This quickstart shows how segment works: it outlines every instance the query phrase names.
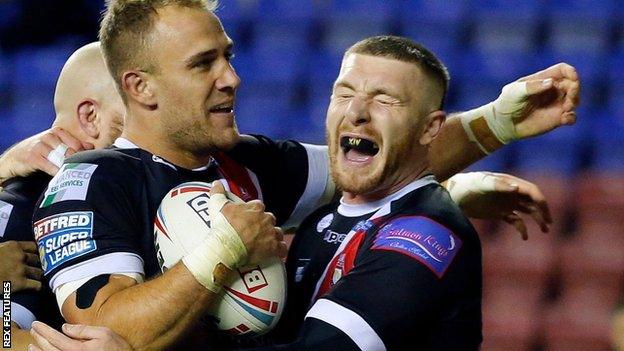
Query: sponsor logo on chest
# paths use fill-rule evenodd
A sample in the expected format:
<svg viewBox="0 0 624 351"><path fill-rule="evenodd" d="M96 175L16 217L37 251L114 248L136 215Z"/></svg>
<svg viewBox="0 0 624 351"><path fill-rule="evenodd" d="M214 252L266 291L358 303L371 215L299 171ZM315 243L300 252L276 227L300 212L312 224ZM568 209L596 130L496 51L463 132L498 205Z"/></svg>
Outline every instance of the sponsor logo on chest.
<svg viewBox="0 0 624 351"><path fill-rule="evenodd" d="M43 201L39 207L43 208L59 202L70 200L85 200L87 195L88 190L91 177L98 166L93 164L79 163L69 163L63 165L55 177L51 181L45 192Z"/></svg>

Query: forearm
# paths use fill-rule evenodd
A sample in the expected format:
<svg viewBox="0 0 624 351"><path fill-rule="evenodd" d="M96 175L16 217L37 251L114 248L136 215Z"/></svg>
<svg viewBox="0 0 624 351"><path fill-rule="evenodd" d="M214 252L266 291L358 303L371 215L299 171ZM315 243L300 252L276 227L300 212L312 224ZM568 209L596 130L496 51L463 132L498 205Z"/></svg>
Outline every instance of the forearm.
<svg viewBox="0 0 624 351"><path fill-rule="evenodd" d="M485 153L480 149L476 143L470 141L465 131L459 118L455 115L447 119L441 131L431 144L428 155L428 160L431 168L438 180L442 181L461 171L470 165L484 157Z"/></svg>
<svg viewBox="0 0 624 351"><path fill-rule="evenodd" d="M92 325L105 326L120 334L135 349L163 349L175 344L188 331L214 300L215 294L200 285L183 264L179 263L161 276L145 283L133 285L115 292L101 301L100 295L107 295L106 288L118 289L112 277L108 285L98 292L93 305L100 306L89 313L66 313L66 317L69 322ZM71 303L75 306L75 301L67 301ZM73 312L78 309L74 307Z"/></svg>

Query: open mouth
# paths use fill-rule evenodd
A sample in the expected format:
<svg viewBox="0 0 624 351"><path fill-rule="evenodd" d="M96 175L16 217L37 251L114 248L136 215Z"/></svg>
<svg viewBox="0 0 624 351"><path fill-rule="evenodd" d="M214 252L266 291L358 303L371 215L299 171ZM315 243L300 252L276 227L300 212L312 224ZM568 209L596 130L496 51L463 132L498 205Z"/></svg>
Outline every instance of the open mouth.
<svg viewBox="0 0 624 351"><path fill-rule="evenodd" d="M228 103L223 103L215 106L210 109L210 113L233 113L233 103L231 102L226 102Z"/></svg>
<svg viewBox="0 0 624 351"><path fill-rule="evenodd" d="M351 161L358 162L365 162L371 160L379 151L379 146L374 142L365 138L348 136L343 136L340 140L340 145L347 159Z"/></svg>

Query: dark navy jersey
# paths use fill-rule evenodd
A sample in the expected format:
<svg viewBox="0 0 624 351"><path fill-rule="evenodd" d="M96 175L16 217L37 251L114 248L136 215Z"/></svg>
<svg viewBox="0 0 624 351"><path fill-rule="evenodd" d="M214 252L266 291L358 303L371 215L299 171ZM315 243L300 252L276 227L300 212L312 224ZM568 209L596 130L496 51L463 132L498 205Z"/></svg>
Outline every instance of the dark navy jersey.
<svg viewBox="0 0 624 351"><path fill-rule="evenodd" d="M165 193L182 182L195 181L210 182L221 178L227 189L245 200L258 199L265 201L266 210L276 214L278 223L295 222L319 202L327 185L327 157L325 148L288 141L276 142L260 136L246 138L227 154L218 154L208 166L197 170L188 170L177 167L163 159L137 147L127 140L118 138L114 148L80 153L67 159L58 174L53 178L39 202L35 211L33 227L39 248L45 275L53 289L65 283L103 274L126 273L137 273L149 278L160 272L154 245L153 226L156 212Z"/></svg>
<svg viewBox="0 0 624 351"><path fill-rule="evenodd" d="M286 350L406 350L477 350L481 341L481 250L477 233L444 189L430 177L425 177L383 200L371 204L355 205L334 203L320 208L304 221L297 231L287 259L288 296L283 316L272 335L278 343L292 343L273 349Z"/></svg>
<svg viewBox="0 0 624 351"><path fill-rule="evenodd" d="M34 242L32 227L33 210L38 199L52 177L42 172L37 172L30 176L14 178L7 181L0 193L0 242L15 241L29 241ZM12 319L23 329L30 329L31 322L36 319L55 326L60 326L61 318L54 296L49 288L44 284L41 291L32 291L26 290L14 293L12 297Z"/></svg>

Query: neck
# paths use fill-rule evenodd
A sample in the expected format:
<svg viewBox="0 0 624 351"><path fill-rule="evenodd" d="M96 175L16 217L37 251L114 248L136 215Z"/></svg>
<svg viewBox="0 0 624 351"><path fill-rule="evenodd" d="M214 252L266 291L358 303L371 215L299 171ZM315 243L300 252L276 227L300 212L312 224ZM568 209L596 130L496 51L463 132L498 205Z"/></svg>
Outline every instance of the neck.
<svg viewBox="0 0 624 351"><path fill-rule="evenodd" d="M140 148L160 157L177 166L188 169L193 169L205 166L210 162L211 155L203 155L199 156L190 151L181 149L180 147L171 141L169 137L159 129L157 123L141 123L139 119L127 116L123 132L121 136L129 140Z"/></svg>
<svg viewBox="0 0 624 351"><path fill-rule="evenodd" d="M350 204L361 204L373 202L380 200L399 191L409 184L426 175L432 173L428 164L424 164L417 168L417 172L411 172L400 177L395 181L388 185L386 185L382 182L379 188L368 192L359 194L343 191L343 202Z"/></svg>

